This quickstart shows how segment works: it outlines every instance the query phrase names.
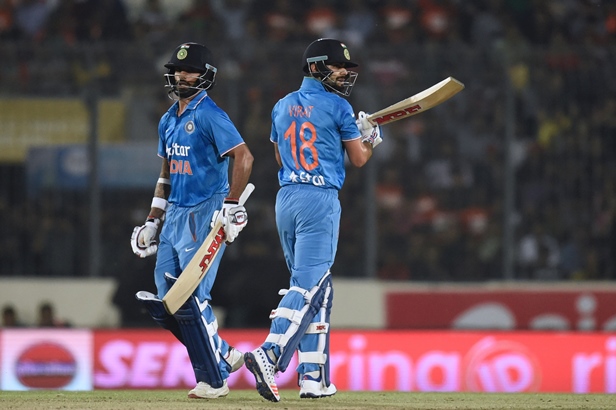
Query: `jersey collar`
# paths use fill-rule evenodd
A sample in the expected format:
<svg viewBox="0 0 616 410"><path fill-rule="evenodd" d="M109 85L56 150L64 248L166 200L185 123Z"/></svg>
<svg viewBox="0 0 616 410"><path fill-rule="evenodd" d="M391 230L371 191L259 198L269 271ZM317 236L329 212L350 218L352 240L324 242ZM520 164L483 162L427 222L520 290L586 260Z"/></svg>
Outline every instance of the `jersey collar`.
<svg viewBox="0 0 616 410"><path fill-rule="evenodd" d="M186 108L184 112L188 111L189 110L193 110L204 100L208 97L207 91L203 90L202 90L193 97ZM172 112L177 113L179 103L177 100L170 108L171 113Z"/></svg>
<svg viewBox="0 0 616 410"><path fill-rule="evenodd" d="M194 110L202 101L208 97L207 91L203 90L202 90L194 96L194 97L190 102L187 107L187 109L192 110Z"/></svg>
<svg viewBox="0 0 616 410"><path fill-rule="evenodd" d="M321 81L313 77L307 76L305 76L303 80L302 84L300 88L303 91L323 91L327 92L327 91Z"/></svg>

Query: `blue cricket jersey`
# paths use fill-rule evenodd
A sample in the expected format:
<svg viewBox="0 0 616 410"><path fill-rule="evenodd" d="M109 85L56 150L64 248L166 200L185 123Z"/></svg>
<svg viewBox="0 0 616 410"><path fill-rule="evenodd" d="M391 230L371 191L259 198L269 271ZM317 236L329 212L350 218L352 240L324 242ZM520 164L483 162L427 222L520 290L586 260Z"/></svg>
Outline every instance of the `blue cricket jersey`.
<svg viewBox="0 0 616 410"><path fill-rule="evenodd" d="M328 92L319 80L310 77L305 77L299 90L289 94L277 102L272 111L272 126L270 140L278 145L282 162L282 166L278 175L280 186L299 184L307 184L319 187L341 189L346 175L343 142L356 139L361 137L355 121L353 110L348 101L334 93Z"/></svg>
<svg viewBox="0 0 616 410"><path fill-rule="evenodd" d="M171 191L168 201L178 206L187 207L196 205L218 194L227 195L229 191L228 168L229 158L224 155L234 148L244 143L243 139L226 113L215 104L205 90L195 96L181 116L177 115L178 103L173 104L160 120L158 128L159 138L158 155L168 160L170 168Z"/></svg>

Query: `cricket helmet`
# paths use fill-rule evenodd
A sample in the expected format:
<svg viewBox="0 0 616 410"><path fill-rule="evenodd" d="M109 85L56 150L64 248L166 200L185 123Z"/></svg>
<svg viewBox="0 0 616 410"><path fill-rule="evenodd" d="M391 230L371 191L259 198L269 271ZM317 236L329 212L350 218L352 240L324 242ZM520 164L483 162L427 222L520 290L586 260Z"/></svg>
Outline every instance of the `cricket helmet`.
<svg viewBox="0 0 616 410"><path fill-rule="evenodd" d="M338 86L326 80L332 72L326 65L340 65L347 69L358 66L356 62L351 61L350 52L345 44L337 40L329 38L322 38L312 42L305 50L302 58L303 64L302 68L305 74L310 75L320 80L328 89L349 97L357 77L357 72L353 71L348 71L348 75L346 80L342 86ZM310 66L314 62L317 68L317 72L310 72Z"/></svg>
<svg viewBox="0 0 616 410"><path fill-rule="evenodd" d="M169 61L164 66L169 70L165 77L167 81L166 88L169 88L169 96L173 99L190 97L199 91L210 89L214 84L217 70L213 63L213 57L211 51L204 45L192 42L180 44L174 51ZM175 78L176 71L183 71L201 74L196 83L191 86L185 87L178 87Z"/></svg>

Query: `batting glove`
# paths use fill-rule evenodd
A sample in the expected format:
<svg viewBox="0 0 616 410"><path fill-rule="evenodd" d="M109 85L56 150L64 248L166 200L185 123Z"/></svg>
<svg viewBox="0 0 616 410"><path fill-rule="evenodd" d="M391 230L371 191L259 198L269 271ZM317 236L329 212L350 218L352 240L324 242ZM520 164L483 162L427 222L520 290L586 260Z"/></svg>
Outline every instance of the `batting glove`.
<svg viewBox="0 0 616 410"><path fill-rule="evenodd" d="M367 120L368 115L364 111L360 111L356 120L356 123L359 129L360 133L362 137L362 142L369 142L372 146L374 148L382 142L381 130L379 125L374 125Z"/></svg>
<svg viewBox="0 0 616 410"><path fill-rule="evenodd" d="M135 227L131 237L131 246L134 253L141 258L145 258L154 254L157 252L157 244L155 239L161 220L158 218L148 218L144 225Z"/></svg>
<svg viewBox="0 0 616 410"><path fill-rule="evenodd" d="M239 205L239 200L228 198L224 201L222 209L214 212L210 227L213 229L217 222L221 222L225 232L225 240L227 244L232 243L247 224L248 220L247 212L244 206Z"/></svg>

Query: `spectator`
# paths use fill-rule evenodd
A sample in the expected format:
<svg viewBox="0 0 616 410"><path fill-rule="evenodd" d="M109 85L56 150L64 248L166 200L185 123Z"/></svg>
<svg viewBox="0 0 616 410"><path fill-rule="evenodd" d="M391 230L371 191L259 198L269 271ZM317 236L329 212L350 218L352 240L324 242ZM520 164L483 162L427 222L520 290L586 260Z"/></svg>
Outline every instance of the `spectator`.
<svg viewBox="0 0 616 410"><path fill-rule="evenodd" d="M368 6L365 0L345 0L345 7L346 13L344 13L343 18L341 38L348 38L350 43L355 46L363 46L368 38L370 37L377 27L377 16Z"/></svg>
<svg viewBox="0 0 616 410"><path fill-rule="evenodd" d="M152 45L165 39L168 35L171 25L168 15L164 10L161 3L161 0L147 0L143 9L140 13L134 25L135 29L136 38L142 38Z"/></svg>
<svg viewBox="0 0 616 410"><path fill-rule="evenodd" d="M294 4L291 3L292 0L276 0L275 6L266 11L263 16L264 36L264 41L274 44L280 44L286 41L291 41L296 39L300 31L297 17L294 11Z"/></svg>
<svg viewBox="0 0 616 410"><path fill-rule="evenodd" d="M15 24L15 12L14 7L11 0L0 0L0 40L16 40L19 36L19 32Z"/></svg>
<svg viewBox="0 0 616 410"><path fill-rule="evenodd" d="M453 7L448 4L450 2L442 0L419 0L419 6L421 10L420 15L420 23L423 30L429 40L438 41L447 39L454 28L454 12Z"/></svg>
<svg viewBox="0 0 616 410"><path fill-rule="evenodd" d="M557 268L560 262L560 251L558 242L554 237L545 232L545 229L540 222L536 221L531 226L530 230L523 235L518 244L518 262L521 276L530 279L555 279L557 274Z"/></svg>
<svg viewBox="0 0 616 410"><path fill-rule="evenodd" d="M379 36L377 36L378 41L386 41L390 43L399 45L404 44L407 46L416 41L416 22L418 12L415 7L407 5L407 2L400 0L388 0L378 8L383 27Z"/></svg>
<svg viewBox="0 0 616 410"><path fill-rule="evenodd" d="M46 0L20 0L15 8L15 22L17 27L21 32L25 38L31 39L37 41L41 40L43 38L48 16L51 10Z"/></svg>
<svg viewBox="0 0 616 410"><path fill-rule="evenodd" d="M307 31L313 36L320 37L330 37L332 32L336 27L338 23L338 16L333 6L326 0L313 0L312 5L305 15L305 22Z"/></svg>
<svg viewBox="0 0 616 410"><path fill-rule="evenodd" d="M226 31L226 38L238 45L240 45L242 41L246 40L247 34L245 29L247 20L250 16L250 10L251 0L210 0L210 5L216 16L223 21L223 26Z"/></svg>
<svg viewBox="0 0 616 410"><path fill-rule="evenodd" d="M5 305L3 309L2 315L3 321L1 326L5 328L18 327L22 327L23 325L18 319L17 313L13 305Z"/></svg>
<svg viewBox="0 0 616 410"><path fill-rule="evenodd" d="M70 327L70 323L56 318L55 310L53 305L49 302L44 302L39 306L39 310L38 327Z"/></svg>

